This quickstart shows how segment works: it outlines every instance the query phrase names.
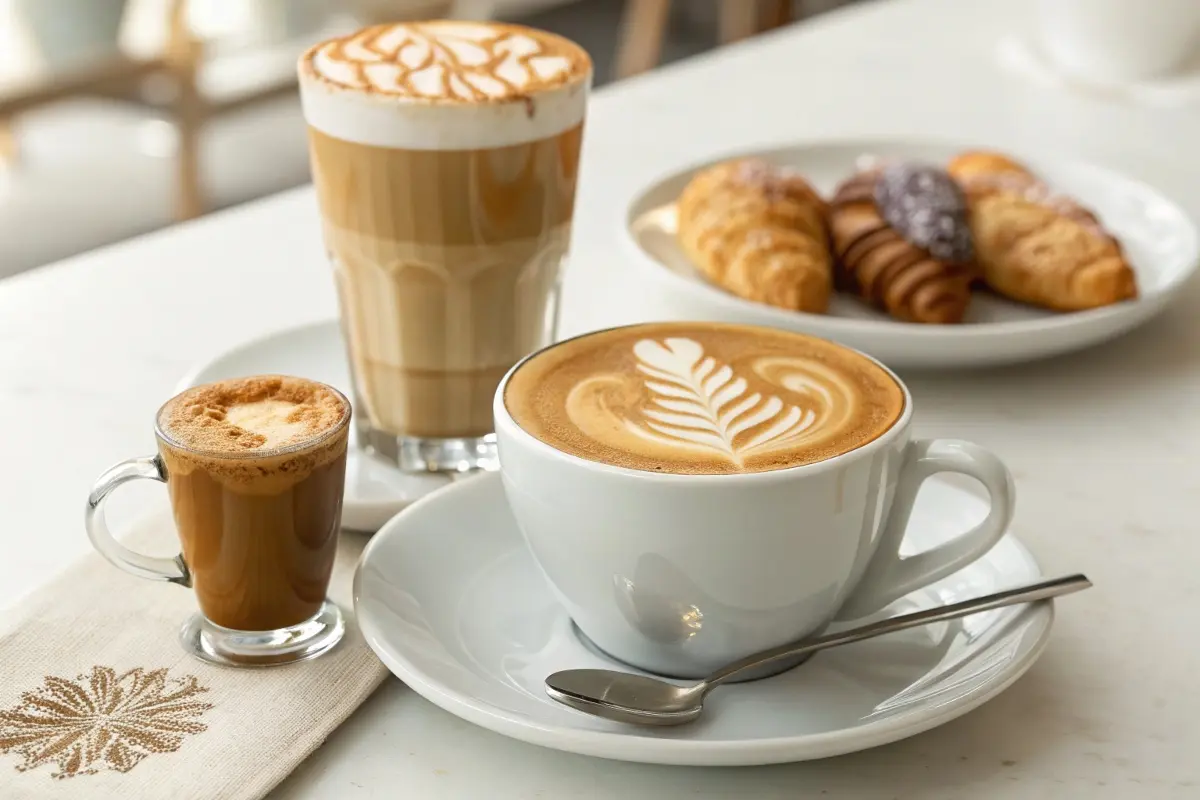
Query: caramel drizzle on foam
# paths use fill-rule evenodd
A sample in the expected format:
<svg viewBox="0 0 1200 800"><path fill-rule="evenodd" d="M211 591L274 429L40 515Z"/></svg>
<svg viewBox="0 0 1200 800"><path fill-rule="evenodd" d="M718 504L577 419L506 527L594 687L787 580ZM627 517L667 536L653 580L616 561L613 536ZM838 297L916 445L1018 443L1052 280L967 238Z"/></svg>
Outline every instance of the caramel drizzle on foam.
<svg viewBox="0 0 1200 800"><path fill-rule="evenodd" d="M404 23L373 26L350 36L332 40L314 48L309 57L310 66L315 74L332 82L358 89L373 90L426 99L454 99L482 102L511 99L564 84L585 72L578 62L587 60L582 50L573 58L566 48L550 49L545 35L511 26L462 23ZM319 69L316 60L321 54L353 71L354 84L341 81ZM441 66L438 92L422 91L413 79L416 74ZM462 42L464 47L486 54L480 63L468 63L445 41L448 37ZM382 85L368 72L373 65L385 65L397 68L390 85ZM498 69L510 58L524 73L528 81L520 86ZM413 64L402 62L402 54L414 47L425 49L423 57ZM348 47L364 50L373 57L366 59L347 53ZM386 36L397 36L397 42L390 50L379 43ZM510 42L535 48L524 52L500 46ZM476 38L460 34L468 30L492 35ZM492 84L497 91L490 93L479 85Z"/></svg>
<svg viewBox="0 0 1200 800"><path fill-rule="evenodd" d="M638 453L650 444L681 455L692 454L723 460L743 469L750 459L811 445L848 430L855 421L858 404L853 384L840 371L808 358L788 356L762 356L749 365L758 379L781 392L783 396L753 389L746 377L707 354L698 342L684 337L670 337L662 341L640 340L633 347L640 379L641 408L615 408L606 401L607 391L628 381L628 376L612 373L593 376L575 385L567 396L566 411L573 424L588 436L611 447Z"/></svg>

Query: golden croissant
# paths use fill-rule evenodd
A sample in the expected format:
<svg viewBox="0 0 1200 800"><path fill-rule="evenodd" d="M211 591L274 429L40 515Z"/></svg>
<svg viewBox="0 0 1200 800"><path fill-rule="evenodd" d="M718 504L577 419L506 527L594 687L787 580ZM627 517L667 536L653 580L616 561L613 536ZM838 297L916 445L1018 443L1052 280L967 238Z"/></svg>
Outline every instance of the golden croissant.
<svg viewBox="0 0 1200 800"><path fill-rule="evenodd" d="M906 238L902 230L885 219L876 201L876 186L881 177L880 171L868 170L853 176L838 188L831 203L830 226L838 262L839 284L896 318L911 322L940 324L961 322L970 303L970 286L975 276L970 266L969 238L965 222L965 203L958 192L962 220L955 234L960 243L954 251L967 251L958 258L935 257L928 248ZM943 173L942 182L953 185Z"/></svg>
<svg viewBox="0 0 1200 800"><path fill-rule="evenodd" d="M965 152L951 161L947 170L962 185L968 197L970 222L978 262L986 283L997 292L1012 299L1056 310L1069 311L1100 307L1137 297L1136 279L1118 241L1106 230L1094 214L1070 199L1055 195L1023 166L1002 155L988 152Z"/></svg>
<svg viewBox="0 0 1200 800"><path fill-rule="evenodd" d="M832 261L825 221L825 203L803 178L791 172L758 160L738 160L715 165L696 174L678 199L678 243L696 266L714 283L739 297L783 308L816 313L827 311L832 281Z"/></svg>

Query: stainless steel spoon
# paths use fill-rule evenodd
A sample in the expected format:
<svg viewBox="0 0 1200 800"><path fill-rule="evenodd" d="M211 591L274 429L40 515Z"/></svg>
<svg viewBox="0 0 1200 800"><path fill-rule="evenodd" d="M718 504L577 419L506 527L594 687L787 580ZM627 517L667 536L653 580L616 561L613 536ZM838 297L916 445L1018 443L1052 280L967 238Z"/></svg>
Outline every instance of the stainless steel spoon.
<svg viewBox="0 0 1200 800"><path fill-rule="evenodd" d="M936 622L954 619L993 609L1065 595L1091 587L1092 583L1081 573L1011 589L969 600L885 619L856 628L766 650L733 663L692 685L681 686L648 676L603 669L576 669L557 672L546 678L547 693L553 699L574 709L619 722L659 726L677 725L695 720L702 712L704 699L714 688L739 674L780 659L808 655L818 651Z"/></svg>

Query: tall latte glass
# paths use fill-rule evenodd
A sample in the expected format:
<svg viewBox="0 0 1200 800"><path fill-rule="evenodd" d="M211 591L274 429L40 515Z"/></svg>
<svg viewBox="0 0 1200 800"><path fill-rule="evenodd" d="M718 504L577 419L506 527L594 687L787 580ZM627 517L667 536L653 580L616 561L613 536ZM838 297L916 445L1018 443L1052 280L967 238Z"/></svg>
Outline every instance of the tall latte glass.
<svg viewBox="0 0 1200 800"><path fill-rule="evenodd" d="M315 46L299 60L301 95L309 130L311 159L327 250L336 279L343 329L352 371L359 442L407 470L455 471L496 467L490 400L504 374L516 361L553 339L561 268L568 244L591 63L585 51L570 41L541 31L497 23L435 21L378 26Z"/></svg>

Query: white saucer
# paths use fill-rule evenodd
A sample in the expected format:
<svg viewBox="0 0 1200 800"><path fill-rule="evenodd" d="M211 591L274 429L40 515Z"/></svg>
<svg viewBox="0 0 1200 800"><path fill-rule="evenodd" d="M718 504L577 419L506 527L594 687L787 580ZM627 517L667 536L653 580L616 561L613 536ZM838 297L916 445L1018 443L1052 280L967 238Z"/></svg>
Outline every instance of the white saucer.
<svg viewBox="0 0 1200 800"><path fill-rule="evenodd" d="M330 320L284 330L246 343L195 368L180 381L177 391L201 384L232 377L269 373L296 375L324 382L351 396L351 384L342 337L337 322ZM394 515L418 498L450 483L452 478L435 474L406 475L384 461L361 451L354 444L354 431L348 460L342 519L344 528L365 532L374 532Z"/></svg>
<svg viewBox="0 0 1200 800"><path fill-rule="evenodd" d="M1142 297L1137 300L1090 311L1059 313L1037 309L977 291L964 325L925 325L896 321L847 295L836 295L827 316L794 312L748 301L728 293L705 280L676 243L674 202L693 174L707 164L694 166L654 182L634 199L628 209L626 235L654 306L664 318L708 319L766 325L809 333L842 342L872 355L894 368L964 368L1022 362L1092 346L1128 331L1157 314L1200 263L1200 235L1184 210L1152 187L1101 167L1058 158L1039 159L1016 156L1050 184L1092 208L1121 240L1137 276ZM739 154L759 157L796 168L827 196L839 182L853 173L857 159L866 155L943 164L970 146L931 142L864 140L808 144Z"/></svg>
<svg viewBox="0 0 1200 800"><path fill-rule="evenodd" d="M621 726L561 707L544 695L543 677L561 668L618 666L583 646L525 548L505 500L498 474L475 476L419 501L384 526L368 543L353 581L356 616L368 643L390 670L425 698L468 721L516 739L560 750L629 761L699 765L749 765L817 759L864 749L911 736L965 714L1006 688L1033 664L1048 639L1054 614L1050 605L999 610L821 653L804 665L776 677L718 689L709 700L702 720L679 728L650 729ZM1029 552L1009 534L980 562L893 605L888 614L969 598L1040 578L1041 572ZM975 495L935 479L927 482L916 505L908 545L921 549L935 545L984 517L987 503Z"/></svg>
<svg viewBox="0 0 1200 800"><path fill-rule="evenodd" d="M1098 97L1129 104L1164 107L1185 107L1200 102L1200 70L1194 62L1174 75L1143 81L1101 81L1084 79L1064 72L1030 36L1011 35L1001 39L997 49L999 64L1015 73L1054 88L1072 90Z"/></svg>

